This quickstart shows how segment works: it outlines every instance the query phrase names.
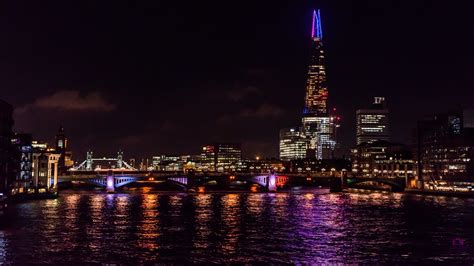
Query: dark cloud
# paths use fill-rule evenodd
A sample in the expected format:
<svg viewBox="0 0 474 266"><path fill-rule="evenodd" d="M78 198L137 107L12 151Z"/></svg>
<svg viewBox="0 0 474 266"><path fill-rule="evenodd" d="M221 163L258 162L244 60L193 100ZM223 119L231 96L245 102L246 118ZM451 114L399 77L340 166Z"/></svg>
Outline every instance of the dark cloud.
<svg viewBox="0 0 474 266"><path fill-rule="evenodd" d="M231 114L227 113L219 116L216 121L218 125L224 125L229 124L233 122L239 122L251 119L265 119L272 118L272 119L280 117L284 112L284 110L278 106L266 103L264 103L254 108L247 108L243 107L243 109L235 114Z"/></svg>
<svg viewBox="0 0 474 266"><path fill-rule="evenodd" d="M60 90L51 95L38 98L33 103L25 105L15 110L20 114L28 111L31 109L56 109L62 111L99 111L108 112L116 109L115 105L106 101L100 92L93 92L82 94L77 90Z"/></svg>
<svg viewBox="0 0 474 266"><path fill-rule="evenodd" d="M242 88L237 88L233 90L227 92L227 95L229 99L235 102L239 102L247 97L250 97L263 94L262 93L262 91L258 88L254 86L250 86Z"/></svg>
<svg viewBox="0 0 474 266"><path fill-rule="evenodd" d="M283 112L284 110L281 108L275 105L265 103L261 105L255 109L246 109L242 111L239 115L240 117L259 118L272 118L280 116Z"/></svg>

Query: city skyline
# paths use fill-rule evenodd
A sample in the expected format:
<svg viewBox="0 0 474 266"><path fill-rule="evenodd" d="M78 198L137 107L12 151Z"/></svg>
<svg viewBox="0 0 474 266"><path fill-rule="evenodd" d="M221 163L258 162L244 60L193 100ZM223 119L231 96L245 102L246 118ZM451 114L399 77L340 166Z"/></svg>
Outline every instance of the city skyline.
<svg viewBox="0 0 474 266"><path fill-rule="evenodd" d="M0 137L0 265L61 264L145 265L150 264L380 264L474 264L474 207L474 81L473 70L474 25L470 12L474 4L442 3L424 0L404 1L238 1L118 1L16 1L2 5L0 20Z"/></svg>
<svg viewBox="0 0 474 266"><path fill-rule="evenodd" d="M433 3L421 11L415 11L422 3L401 4L368 2L345 6L335 3L317 2L292 6L280 12L283 2L270 7L259 4L249 11L245 3L223 16L205 11L205 6L155 6L139 5L119 24L120 12L127 7L118 3L113 5L103 4L93 13L64 3L65 12L61 15L44 7L38 14L45 20L35 26L28 17L34 8L11 4L16 11L9 14L12 21L24 18L18 25L26 30L17 32L11 24L5 23L3 29L9 41L1 45L8 54L1 65L4 70L0 85L6 93L3 98L15 106L16 132L34 132L34 138L53 143L56 127L63 124L76 156L84 156L86 150L92 147L97 154L115 154L118 145L130 157L148 157L154 154L198 152L202 144L217 141L242 142L245 155L249 157L259 154L266 157L277 157L279 128L294 126L302 111L307 68L309 61L312 11L316 6L322 8L328 71L328 86L331 92L330 106L336 106L342 117L339 139L345 152L355 144L355 110L366 107L374 96L385 96L389 103L393 140L409 144L416 121L426 115L448 111L454 107L450 103L467 105L472 95L472 80L469 75L470 40L437 42L441 28L446 40L456 40L462 32L472 32L471 23L462 23L465 16L457 16L452 7ZM163 13L159 18L136 19L144 8ZM81 19L86 13L96 27L80 28ZM31 39L37 55L28 57L27 39ZM282 23L267 28L264 23L278 17ZM188 29L187 34L173 34L172 27ZM441 49L452 51L448 58L436 56ZM441 12L448 17L442 25L435 24ZM446 87L453 93L437 97ZM62 26L53 23L59 16L64 19ZM148 34L155 28L162 38ZM190 64L189 69L181 67L181 61ZM455 69L439 68L446 65L456 65ZM65 35L64 41L54 37L58 34ZM198 15L190 11L194 8L202 12ZM100 35L108 31L107 41ZM191 20L196 27L186 27ZM229 22L216 25L215 20ZM377 66L385 61L384 70ZM191 120L190 113L200 118ZM112 11L102 18L110 6ZM192 50L187 44L192 39Z"/></svg>

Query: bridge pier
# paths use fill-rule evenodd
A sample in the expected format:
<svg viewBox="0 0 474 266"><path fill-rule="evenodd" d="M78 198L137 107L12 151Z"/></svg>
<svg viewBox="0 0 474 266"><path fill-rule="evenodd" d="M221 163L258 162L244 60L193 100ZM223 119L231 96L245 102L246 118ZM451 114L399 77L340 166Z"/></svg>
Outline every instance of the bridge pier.
<svg viewBox="0 0 474 266"><path fill-rule="evenodd" d="M267 178L267 187L269 192L275 192L277 191L276 178L275 174L273 173L271 173Z"/></svg>
<svg viewBox="0 0 474 266"><path fill-rule="evenodd" d="M114 193L115 191L115 179L113 175L112 174L108 174L110 175L107 175L106 185L106 189L107 193Z"/></svg>

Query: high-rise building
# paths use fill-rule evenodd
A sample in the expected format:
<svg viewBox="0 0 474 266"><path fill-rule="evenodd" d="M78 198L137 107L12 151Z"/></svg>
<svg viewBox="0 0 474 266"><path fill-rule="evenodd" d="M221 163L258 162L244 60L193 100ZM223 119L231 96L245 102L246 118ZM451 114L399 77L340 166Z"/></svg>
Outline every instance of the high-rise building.
<svg viewBox="0 0 474 266"><path fill-rule="evenodd" d="M305 104L302 121L303 126L302 131L308 141L306 153L306 158L326 159L330 159L334 157L334 150L336 147L336 129L338 126L339 118L335 116L331 116L328 111L328 91L326 77L325 55L322 42L323 36L320 11L313 11L312 30L311 36L312 40L312 52L308 72L308 76L306 86Z"/></svg>
<svg viewBox="0 0 474 266"><path fill-rule="evenodd" d="M286 139L280 139L280 144L285 143L280 147L280 151L287 154L280 154L280 158L287 160L293 156L288 154L288 147L301 147L302 138L306 141L304 156L309 159L333 159L335 150L337 146L336 137L336 131L339 126L340 118L334 114L329 114L328 103L328 90L326 76L325 53L323 47L323 35L320 11L314 9L313 13L311 39L311 57L308 69L308 75L306 85L305 102L302 120L302 125L298 132L295 131L285 133L285 129L281 132L280 136ZM298 143L290 143L289 133L293 135L298 135L302 137L290 137ZM301 150L296 151L297 157L301 156Z"/></svg>
<svg viewBox="0 0 474 266"><path fill-rule="evenodd" d="M367 109L360 109L356 111L356 130L357 146L365 142L370 143L374 142L378 140L388 141L390 140L389 127L389 114L384 97L374 97L374 103Z"/></svg>
<svg viewBox="0 0 474 266"><path fill-rule="evenodd" d="M323 36L320 12L319 10L313 10L312 31L311 35L312 41L312 49L311 60L309 66L307 82L306 86L305 107L304 113L313 116L327 116L328 114L327 102L328 98L328 91L326 81L325 57L322 40Z"/></svg>
<svg viewBox="0 0 474 266"><path fill-rule="evenodd" d="M281 161L287 161L301 159L306 158L307 142L305 135L301 132L300 128L287 128L280 130L280 136L279 153Z"/></svg>

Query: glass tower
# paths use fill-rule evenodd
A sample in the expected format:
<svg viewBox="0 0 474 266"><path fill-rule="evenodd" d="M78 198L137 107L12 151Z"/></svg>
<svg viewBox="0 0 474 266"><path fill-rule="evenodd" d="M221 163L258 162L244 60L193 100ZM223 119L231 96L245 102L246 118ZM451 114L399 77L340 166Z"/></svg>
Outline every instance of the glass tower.
<svg viewBox="0 0 474 266"><path fill-rule="evenodd" d="M336 131L339 126L340 118L333 112L329 113L328 106L328 91L326 77L325 55L323 47L323 35L320 11L315 9L313 12L311 34L311 56L308 69L308 73L306 85L305 100L302 121L302 126L288 129L283 129L280 133L280 158L283 160L290 160L304 158L313 159L330 159L334 158L334 151L337 147L336 138Z"/></svg>
<svg viewBox="0 0 474 266"><path fill-rule="evenodd" d="M370 143L374 142L378 140L388 141L390 140L389 129L389 112L386 106L385 97L375 97L372 106L368 109L360 109L356 111L356 128L357 146L365 142Z"/></svg>
<svg viewBox="0 0 474 266"><path fill-rule="evenodd" d="M326 77L325 57L322 40L323 35L320 12L315 10L313 14L311 38L312 42L311 58L308 70L308 74L306 86L305 104L302 121L303 125L303 132L307 139L308 144L306 154L306 158L329 159L333 157L334 150L336 146L335 134L338 126L336 117L330 116L328 110L328 91Z"/></svg>
<svg viewBox="0 0 474 266"><path fill-rule="evenodd" d="M311 39L312 37L312 52L308 72L308 77L306 86L305 107L304 113L315 116L328 116L328 111L327 107L328 93L326 79L325 58L322 39L323 37L321 22L320 11L313 11L312 30Z"/></svg>

